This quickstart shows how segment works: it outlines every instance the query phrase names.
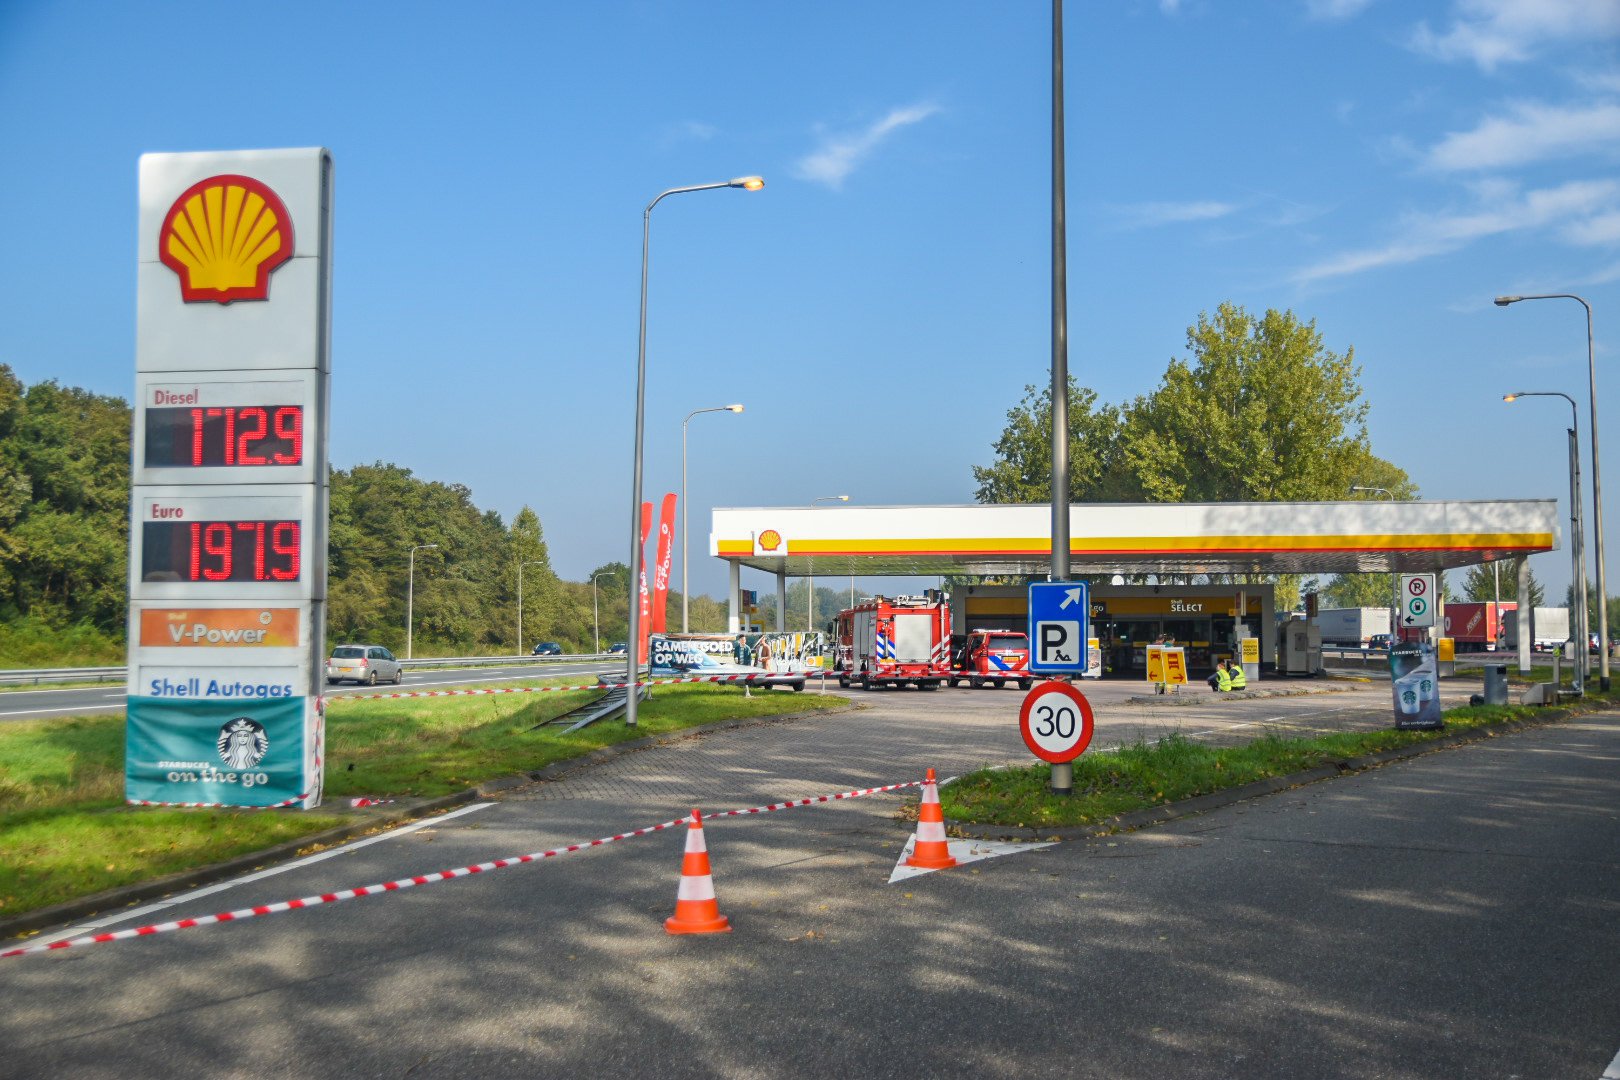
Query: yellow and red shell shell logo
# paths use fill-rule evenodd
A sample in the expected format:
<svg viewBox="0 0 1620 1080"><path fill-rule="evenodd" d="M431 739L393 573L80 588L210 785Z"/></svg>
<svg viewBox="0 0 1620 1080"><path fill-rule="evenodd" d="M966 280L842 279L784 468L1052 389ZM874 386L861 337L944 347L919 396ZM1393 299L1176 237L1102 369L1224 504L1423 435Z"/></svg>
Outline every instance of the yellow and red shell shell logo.
<svg viewBox="0 0 1620 1080"><path fill-rule="evenodd" d="M758 542L763 551L775 551L781 545L782 539L780 533L773 529L767 529L759 535Z"/></svg>
<svg viewBox="0 0 1620 1080"><path fill-rule="evenodd" d="M179 195L167 213L158 238L160 260L179 276L183 301L229 303L235 300L267 300L270 274L293 255L293 224L282 200L264 183L246 176L225 174L202 180Z"/></svg>

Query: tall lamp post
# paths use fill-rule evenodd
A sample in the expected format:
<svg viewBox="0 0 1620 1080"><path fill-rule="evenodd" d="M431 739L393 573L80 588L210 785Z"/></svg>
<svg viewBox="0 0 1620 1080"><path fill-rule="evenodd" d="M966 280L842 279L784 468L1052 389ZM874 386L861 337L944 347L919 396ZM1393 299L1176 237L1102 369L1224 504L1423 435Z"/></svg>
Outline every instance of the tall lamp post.
<svg viewBox="0 0 1620 1080"><path fill-rule="evenodd" d="M599 577L607 575L610 571L604 571L592 576L591 581L593 592L593 638L595 646L595 653L600 656L599 610L597 582Z"/></svg>
<svg viewBox="0 0 1620 1080"><path fill-rule="evenodd" d="M724 412L739 414L745 410L741 403L724 406L705 408L694 410L687 415L682 424L682 486L681 490L682 564L681 590L682 594L682 634L689 633L688 545L687 468L687 425L694 416L705 413Z"/></svg>
<svg viewBox="0 0 1620 1080"><path fill-rule="evenodd" d="M807 576L808 591L807 596L807 634L813 632L814 590L813 560L812 555L811 571ZM849 502L850 495L844 494L837 496L814 498L809 505L813 507L820 502Z"/></svg>
<svg viewBox="0 0 1620 1080"><path fill-rule="evenodd" d="M1601 495L1600 465L1591 305L1583 298L1573 294L1504 295L1496 297L1493 303L1502 308L1521 301L1564 298L1574 300L1582 305L1586 314L1588 353L1590 416L1596 550L1596 584L1598 596L1600 690L1607 692L1610 688L1610 667L1605 564L1604 525ZM1583 654L1587 647L1587 640L1582 640L1581 647Z"/></svg>
<svg viewBox="0 0 1620 1080"><path fill-rule="evenodd" d="M1390 614L1390 641L1392 646L1397 642L1399 633L1400 589L1398 571L1392 570L1392 598L1393 604ZM1350 490L1356 492L1380 493L1392 502L1396 501L1394 495L1389 489L1375 486L1353 485Z"/></svg>
<svg viewBox="0 0 1620 1080"><path fill-rule="evenodd" d="M1533 392L1521 391L1504 395L1503 400L1510 403L1522 397L1542 396L1559 397L1569 403L1572 413L1571 426L1568 430L1571 516L1571 550L1572 568L1571 595L1577 609L1575 629L1580 645L1575 672L1576 690L1583 693L1591 665L1587 647L1589 639L1588 597L1585 572L1584 521L1580 480L1578 425L1578 405L1571 396L1562 392ZM1520 633L1529 631L1524 616L1519 616Z"/></svg>
<svg viewBox="0 0 1620 1080"><path fill-rule="evenodd" d="M517 646L517 654L521 656L523 652L524 637L523 632L523 569L529 565L543 565L546 560L530 560L520 562L518 569L517 609L517 629L518 633Z"/></svg>
<svg viewBox="0 0 1620 1080"><path fill-rule="evenodd" d="M672 188L661 192L644 208L643 249L641 275L636 398L634 432L633 475L630 523L629 640L627 644L627 685L626 727L637 727L639 646L640 634L639 585L642 569L641 519L645 399L645 356L651 213L657 204L670 195L699 191L729 188L757 191L765 185L760 176L746 176L727 181Z"/></svg>
<svg viewBox="0 0 1620 1080"><path fill-rule="evenodd" d="M434 543L430 544L415 545L410 548L410 565L408 579L407 630L407 659L413 659L414 599L414 557L417 550L436 549L439 545Z"/></svg>

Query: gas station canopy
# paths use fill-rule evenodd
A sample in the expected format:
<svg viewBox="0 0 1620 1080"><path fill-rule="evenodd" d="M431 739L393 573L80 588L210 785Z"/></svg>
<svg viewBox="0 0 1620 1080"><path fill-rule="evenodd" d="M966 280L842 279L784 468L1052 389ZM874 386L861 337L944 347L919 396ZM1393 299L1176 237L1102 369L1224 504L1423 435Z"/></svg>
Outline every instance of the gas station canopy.
<svg viewBox="0 0 1620 1080"><path fill-rule="evenodd" d="M1556 500L1388 501L1148 504L1074 504L1070 510L1071 568L1074 574L1250 574L1439 571L1559 548ZM1051 511L1049 505L970 505L946 506L862 506L719 508L712 510L710 555L772 574L930 575L1040 575L1050 568Z"/></svg>

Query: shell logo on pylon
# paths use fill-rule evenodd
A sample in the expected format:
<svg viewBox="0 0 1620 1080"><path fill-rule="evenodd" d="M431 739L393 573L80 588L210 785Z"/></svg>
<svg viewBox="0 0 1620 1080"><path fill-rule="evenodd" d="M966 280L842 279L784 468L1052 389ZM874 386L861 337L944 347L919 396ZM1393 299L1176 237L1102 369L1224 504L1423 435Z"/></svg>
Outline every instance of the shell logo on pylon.
<svg viewBox="0 0 1620 1080"><path fill-rule="evenodd" d="M159 258L180 278L182 299L188 303L209 301L226 304L239 300L267 300L271 273L289 259L293 252L293 225L283 201L264 183L246 176L226 174L204 179L183 192L169 208L158 237Z"/></svg>
<svg viewBox="0 0 1620 1080"><path fill-rule="evenodd" d="M782 539L780 533L773 529L767 529L759 535L759 547L765 551L775 551L781 545Z"/></svg>

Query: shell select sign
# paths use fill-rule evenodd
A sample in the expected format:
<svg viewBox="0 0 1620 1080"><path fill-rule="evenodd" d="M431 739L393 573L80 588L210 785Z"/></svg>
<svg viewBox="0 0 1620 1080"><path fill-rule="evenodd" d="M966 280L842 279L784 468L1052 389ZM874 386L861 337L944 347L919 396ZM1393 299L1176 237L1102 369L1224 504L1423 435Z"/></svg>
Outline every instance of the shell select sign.
<svg viewBox="0 0 1620 1080"><path fill-rule="evenodd" d="M229 174L210 177L191 186L176 199L165 218L159 236L159 259L179 276L183 301L227 304L237 300L267 300L271 273L293 256L292 221L282 200L268 186L251 177Z"/></svg>

